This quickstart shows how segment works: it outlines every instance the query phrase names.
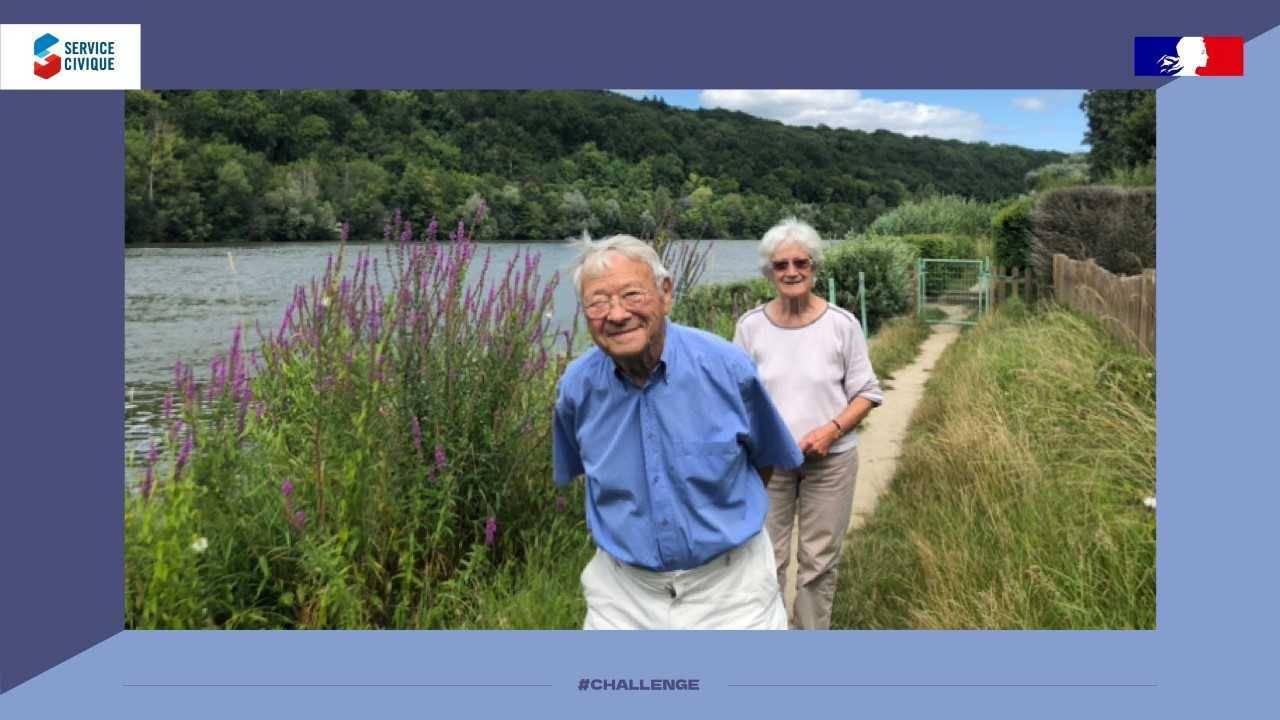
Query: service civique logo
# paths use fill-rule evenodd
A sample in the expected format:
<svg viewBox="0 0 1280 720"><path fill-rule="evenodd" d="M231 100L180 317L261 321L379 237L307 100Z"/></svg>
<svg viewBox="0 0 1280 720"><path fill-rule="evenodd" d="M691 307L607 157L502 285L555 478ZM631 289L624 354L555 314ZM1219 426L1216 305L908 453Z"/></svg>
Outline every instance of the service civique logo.
<svg viewBox="0 0 1280 720"><path fill-rule="evenodd" d="M34 40L34 74L38 77L48 80L61 73L84 73L107 72L116 70L116 42L87 39L72 39L64 41L50 33L45 33Z"/></svg>

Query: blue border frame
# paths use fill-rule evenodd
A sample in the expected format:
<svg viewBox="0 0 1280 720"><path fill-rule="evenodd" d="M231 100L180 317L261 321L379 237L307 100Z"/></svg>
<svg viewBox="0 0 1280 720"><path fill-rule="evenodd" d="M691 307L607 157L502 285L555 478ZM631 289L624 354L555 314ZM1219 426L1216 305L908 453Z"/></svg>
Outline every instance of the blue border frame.
<svg viewBox="0 0 1280 720"><path fill-rule="evenodd" d="M865 713L932 714L962 708L994 716L1065 716L1103 709L1110 715L1205 705L1229 716L1261 699L1270 662L1248 665L1272 616L1273 564L1256 557L1276 491L1256 481L1270 425L1262 413L1275 397L1268 332L1235 308L1266 306L1266 284L1248 280L1249 269L1274 265L1275 231L1262 214L1274 204L1276 83L1280 76L1280 32L1280 8L1240 1L1190 8L1091 1L1035 8L976 9L970 5L835 8L810 0L754 8L659 1L612 9L586 2L410 8L365 1L354 18L242 1L178 10L106 10L82 0L5 10L4 23L141 22L145 87L948 87L1019 88L1158 87L1167 81L1132 77L1132 36L1142 34L1237 34L1246 36L1246 78L1174 81L1160 89L1159 553L1159 629L1155 632L706 634L460 633L122 633L121 390L123 378L123 98L115 92L0 92L0 171L5 200L0 222L9 262L2 290L10 326L3 358L7 456L0 488L0 553L6 573L0 597L0 691L0 713L18 717L67 716L112 707L139 717L281 711L324 717L392 710L504 712L554 704L560 711L627 713L727 707L758 712L788 712L810 700ZM578 677L700 677L702 690L682 693L576 692ZM740 687L773 682L827 687Z"/></svg>

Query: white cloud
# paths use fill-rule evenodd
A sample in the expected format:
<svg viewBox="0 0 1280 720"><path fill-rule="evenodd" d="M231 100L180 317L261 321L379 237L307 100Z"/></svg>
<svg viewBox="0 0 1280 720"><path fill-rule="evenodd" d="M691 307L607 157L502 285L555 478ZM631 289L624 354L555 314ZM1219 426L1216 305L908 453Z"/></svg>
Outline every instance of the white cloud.
<svg viewBox="0 0 1280 720"><path fill-rule="evenodd" d="M1043 98L1037 97L1019 97L1012 100L1013 105L1019 109L1031 112L1044 112L1048 110L1048 104Z"/></svg>
<svg viewBox="0 0 1280 720"><path fill-rule="evenodd" d="M974 112L942 106L903 101L887 101L865 97L858 90L703 90L700 95L701 105L706 108L721 108L740 111L792 125L812 126L824 124L830 127L869 131L884 129L908 135L923 135L937 138L976 141L984 139L989 129L981 116Z"/></svg>

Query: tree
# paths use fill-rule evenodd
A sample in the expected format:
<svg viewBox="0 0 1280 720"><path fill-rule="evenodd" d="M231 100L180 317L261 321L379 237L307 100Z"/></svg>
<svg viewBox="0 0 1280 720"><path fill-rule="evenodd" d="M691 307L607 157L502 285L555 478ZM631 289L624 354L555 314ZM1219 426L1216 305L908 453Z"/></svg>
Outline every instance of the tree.
<svg viewBox="0 0 1280 720"><path fill-rule="evenodd" d="M338 222L331 204L320 196L318 164L313 161L304 161L277 169L272 188L264 198L270 220L266 227L271 239L280 240L315 241L336 239Z"/></svg>
<svg viewBox="0 0 1280 720"><path fill-rule="evenodd" d="M712 222L712 208L714 200L714 194L710 187L699 185L685 199L688 206L686 211L681 218L681 233L688 237L704 238L713 233Z"/></svg>
<svg viewBox="0 0 1280 720"><path fill-rule="evenodd" d="M876 132L791 127L729 111L689 111L656 102L639 102L608 92L516 91L234 91L137 91L126 94L126 224L128 242L296 237L328 208L359 237L378 237L387 212L398 208L418 224L436 215L444 228L466 215L470 198L477 195L490 201L492 223L482 232L506 238L542 239L582 232L659 235L755 237L790 212L806 213L825 232L864 226L879 213L931 192L989 201L1022 192L1027 171L1065 159L1065 154ZM1154 145L1154 101L1148 99L1097 132L1101 156L1110 139L1122 164L1140 163Z"/></svg>
<svg viewBox="0 0 1280 720"><path fill-rule="evenodd" d="M308 115L301 120L295 131L297 138L297 146L299 154L306 156L315 156L323 149L325 144L329 141L331 132L330 123L323 118L316 115Z"/></svg>
<svg viewBox="0 0 1280 720"><path fill-rule="evenodd" d="M599 224L599 220L592 214L590 201L578 189L564 191L560 208L563 221L563 231L565 235L574 235L594 231Z"/></svg>
<svg viewBox="0 0 1280 720"><path fill-rule="evenodd" d="M1123 170L1154 161L1156 140L1155 125L1155 92L1150 90L1096 90L1085 92L1079 107L1086 113L1088 125L1084 140L1091 147L1089 155L1091 179L1097 180L1106 176L1115 170Z"/></svg>

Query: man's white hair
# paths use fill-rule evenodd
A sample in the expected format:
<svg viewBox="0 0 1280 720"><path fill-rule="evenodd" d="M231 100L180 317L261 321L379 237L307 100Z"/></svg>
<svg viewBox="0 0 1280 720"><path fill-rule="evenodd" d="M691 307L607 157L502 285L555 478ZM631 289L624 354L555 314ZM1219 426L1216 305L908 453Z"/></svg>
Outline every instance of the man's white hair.
<svg viewBox="0 0 1280 720"><path fill-rule="evenodd" d="M767 278L772 277L772 256L781 247L794 244L802 248L811 258L815 270L823 264L823 242L817 231L810 225L790 216L768 230L763 236L759 248L761 273Z"/></svg>
<svg viewBox="0 0 1280 720"><path fill-rule="evenodd" d="M627 235L615 235L594 242L585 231L581 238L572 244L580 250L571 267L573 281L579 297L581 296L583 281L604 273L610 266L610 254L615 253L631 259L647 263L652 271L655 282L661 290L661 280L671 278L671 274L664 266L651 245L633 236Z"/></svg>

